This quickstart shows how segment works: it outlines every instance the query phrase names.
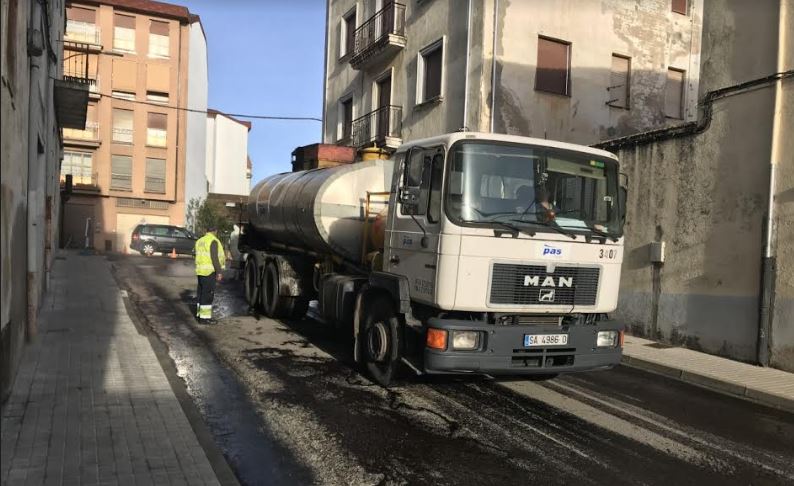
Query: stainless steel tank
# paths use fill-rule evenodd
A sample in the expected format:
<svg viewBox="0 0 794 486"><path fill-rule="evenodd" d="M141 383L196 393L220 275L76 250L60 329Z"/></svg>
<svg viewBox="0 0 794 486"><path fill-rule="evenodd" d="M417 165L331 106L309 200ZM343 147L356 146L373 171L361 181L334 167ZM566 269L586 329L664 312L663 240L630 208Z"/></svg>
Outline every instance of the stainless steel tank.
<svg viewBox="0 0 794 486"><path fill-rule="evenodd" d="M391 187L393 164L391 160L372 160L347 165L274 175L260 181L253 189L249 197L247 210L250 222L254 229L267 239L285 244L314 250L322 253L330 251L350 261L359 261L363 236L364 210L367 192L378 192L389 191ZM377 213L386 204L382 198L372 198L370 214Z"/></svg>

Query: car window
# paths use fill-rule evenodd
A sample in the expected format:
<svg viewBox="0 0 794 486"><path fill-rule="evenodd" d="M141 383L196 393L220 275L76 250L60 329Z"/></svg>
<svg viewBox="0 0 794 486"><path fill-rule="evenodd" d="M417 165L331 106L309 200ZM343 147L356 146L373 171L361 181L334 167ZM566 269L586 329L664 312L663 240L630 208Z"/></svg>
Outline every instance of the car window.
<svg viewBox="0 0 794 486"><path fill-rule="evenodd" d="M189 238L189 237L185 231L181 229L177 228L172 228L172 236L179 238Z"/></svg>
<svg viewBox="0 0 794 486"><path fill-rule="evenodd" d="M154 227L150 227L150 234L157 236L169 236L169 229L166 227L160 226L156 226Z"/></svg>

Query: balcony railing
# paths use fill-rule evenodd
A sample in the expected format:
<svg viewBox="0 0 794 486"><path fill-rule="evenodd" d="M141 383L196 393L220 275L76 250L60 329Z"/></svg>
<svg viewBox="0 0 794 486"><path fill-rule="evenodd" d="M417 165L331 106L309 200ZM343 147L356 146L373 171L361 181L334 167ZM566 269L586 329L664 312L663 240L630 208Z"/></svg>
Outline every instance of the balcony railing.
<svg viewBox="0 0 794 486"><path fill-rule="evenodd" d="M63 135L64 139L82 141L96 142L99 141L99 137L98 122L86 122L84 130L69 128L63 128Z"/></svg>
<svg viewBox="0 0 794 486"><path fill-rule="evenodd" d="M131 144L133 141L133 129L124 128L116 127L112 127L112 139L114 142Z"/></svg>
<svg viewBox="0 0 794 486"><path fill-rule="evenodd" d="M98 173L83 170L77 173L72 173L72 184L75 189L94 190L98 190ZM67 173L60 173L60 182L63 186L65 184Z"/></svg>
<svg viewBox="0 0 794 486"><path fill-rule="evenodd" d="M401 106L388 105L366 114L352 121L351 126L352 139L351 142L353 146L362 147L375 144L380 147L390 147L395 148L400 143L401 137L402 110Z"/></svg>
<svg viewBox="0 0 794 486"><path fill-rule="evenodd" d="M83 22L79 22L71 20L67 20L66 29L64 36L64 41L89 44L96 46L101 45L101 32L100 27L94 24Z"/></svg>
<svg viewBox="0 0 794 486"><path fill-rule="evenodd" d="M359 68L368 60L384 52L391 50L399 50L405 46L405 5L398 3L390 2L355 30L354 37L354 49L350 62L352 67Z"/></svg>

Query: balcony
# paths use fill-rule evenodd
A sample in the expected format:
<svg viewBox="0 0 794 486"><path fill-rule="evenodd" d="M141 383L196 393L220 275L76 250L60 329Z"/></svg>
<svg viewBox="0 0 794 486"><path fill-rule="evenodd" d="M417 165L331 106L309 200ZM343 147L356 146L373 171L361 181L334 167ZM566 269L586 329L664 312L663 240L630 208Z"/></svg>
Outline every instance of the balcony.
<svg viewBox="0 0 794 486"><path fill-rule="evenodd" d="M71 174L72 178L72 190L76 192L82 191L89 192L99 192L98 177L98 172L91 172L81 171L83 172ZM67 173L61 173L60 178L60 183L62 187L65 187Z"/></svg>
<svg viewBox="0 0 794 486"><path fill-rule="evenodd" d="M86 122L84 129L64 128L63 131L64 144L75 146L81 146L97 148L100 144L99 131L97 122Z"/></svg>
<svg viewBox="0 0 794 486"><path fill-rule="evenodd" d="M406 45L405 30L405 5L392 2L376 13L355 30L354 37L354 49L350 61L352 69L361 69L373 62L378 61L403 49Z"/></svg>
<svg viewBox="0 0 794 486"><path fill-rule="evenodd" d="M388 105L366 114L352 121L351 126L351 144L356 147L361 148L371 146L376 146L380 148L385 148L396 149L402 143L401 134L402 110L401 106Z"/></svg>
<svg viewBox="0 0 794 486"><path fill-rule="evenodd" d="M101 31L99 26L90 23L67 20L66 29L64 36L64 41L69 43L86 44L90 50L101 49Z"/></svg>

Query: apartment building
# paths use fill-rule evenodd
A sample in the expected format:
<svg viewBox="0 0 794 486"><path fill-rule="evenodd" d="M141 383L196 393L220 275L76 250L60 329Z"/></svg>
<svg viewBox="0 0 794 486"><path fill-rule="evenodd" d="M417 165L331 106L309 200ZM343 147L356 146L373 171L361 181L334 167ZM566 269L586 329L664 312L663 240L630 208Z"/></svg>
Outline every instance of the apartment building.
<svg viewBox="0 0 794 486"><path fill-rule="evenodd" d="M500 0L406 0L402 3L385 0L328 0L327 19L323 141L361 147L374 145L392 149L402 142L462 129L523 135L585 144L696 119L703 0L561 0L510 1Z"/></svg>
<svg viewBox="0 0 794 486"><path fill-rule="evenodd" d="M201 137L202 127L188 128L186 108L188 98L206 99L206 47L198 16L191 14L185 7L146 0L105 0L98 2L87 0L67 3L64 71L66 75L84 75L92 79L86 126L81 130L64 130L64 156L61 172L62 181L70 174L74 189L63 211L62 244L72 247L90 246L103 251L127 251L132 228L141 222L183 224L185 215L186 148L191 146L190 136ZM200 54L190 59L190 50L196 48ZM88 53L72 60L70 53ZM196 81L191 81L191 71L199 73Z"/></svg>

